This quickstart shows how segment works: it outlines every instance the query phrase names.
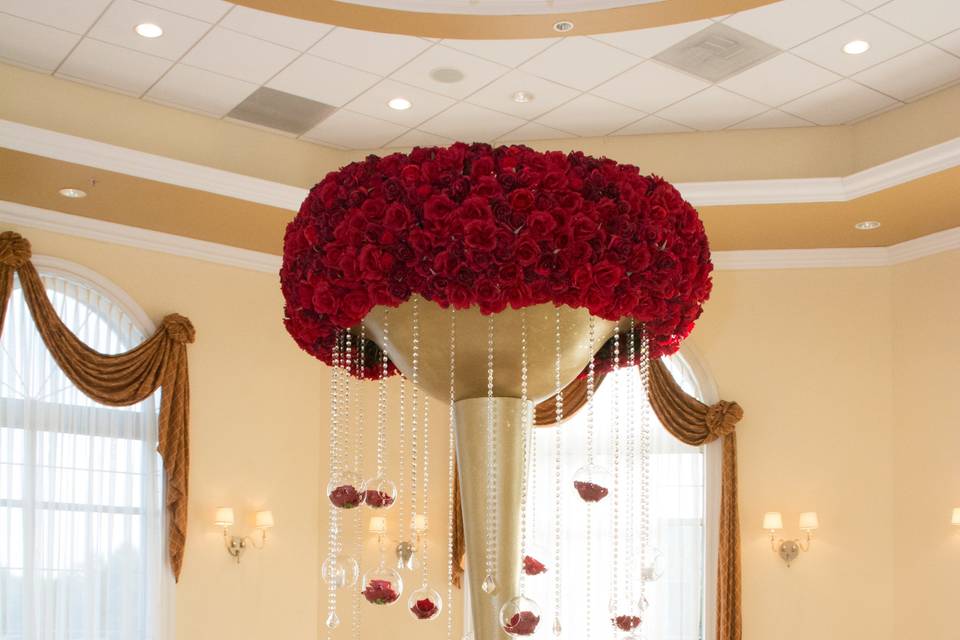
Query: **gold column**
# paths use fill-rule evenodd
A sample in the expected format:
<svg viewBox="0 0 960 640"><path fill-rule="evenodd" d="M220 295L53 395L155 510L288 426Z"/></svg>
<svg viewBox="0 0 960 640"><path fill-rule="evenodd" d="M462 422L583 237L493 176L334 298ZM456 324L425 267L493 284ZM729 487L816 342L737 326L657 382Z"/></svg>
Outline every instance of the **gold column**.
<svg viewBox="0 0 960 640"><path fill-rule="evenodd" d="M522 434L523 402L518 398L496 397L492 404L496 444L495 454L498 492L496 548L497 554L495 578L497 587L493 594L486 594L481 587L486 575L487 521L487 436L488 402L486 398L471 398L455 402L455 425L460 485L464 518L467 562L475 640L509 640L499 625L499 612L502 604L519 594L519 581L521 566L520 506L523 444ZM532 416L532 401L528 405Z"/></svg>

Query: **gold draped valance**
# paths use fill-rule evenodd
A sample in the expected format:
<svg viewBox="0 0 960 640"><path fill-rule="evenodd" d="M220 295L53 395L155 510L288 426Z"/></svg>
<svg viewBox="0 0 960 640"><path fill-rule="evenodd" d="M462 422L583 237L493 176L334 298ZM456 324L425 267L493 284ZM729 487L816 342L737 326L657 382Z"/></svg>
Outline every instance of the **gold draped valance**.
<svg viewBox="0 0 960 640"><path fill-rule="evenodd" d="M8 302L13 289L14 274L18 275L25 300L37 328L49 352L73 384L92 400L108 406L129 406L146 399L158 389L162 389L158 422L159 434L158 451L162 458L165 476L165 501L168 514L168 553L175 577L179 578L184 554L187 518L189 455L189 386L186 345L196 338L190 319L177 314L168 315L154 334L132 350L118 355L104 355L90 348L70 331L57 315L38 273L32 263L30 243L16 232L0 232L0 334L2 332Z"/></svg>

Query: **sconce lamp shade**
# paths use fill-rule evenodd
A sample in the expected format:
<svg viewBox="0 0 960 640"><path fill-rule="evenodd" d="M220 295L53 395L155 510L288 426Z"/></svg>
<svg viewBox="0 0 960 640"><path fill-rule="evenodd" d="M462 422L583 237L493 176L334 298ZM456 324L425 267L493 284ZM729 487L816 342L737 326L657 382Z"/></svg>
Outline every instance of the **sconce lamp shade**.
<svg viewBox="0 0 960 640"><path fill-rule="evenodd" d="M421 514L415 514L414 519L414 530L418 533L424 533L427 529L427 519L425 515Z"/></svg>
<svg viewBox="0 0 960 640"><path fill-rule="evenodd" d="M783 529L783 524L781 512L768 512L764 514L763 521L763 529L769 531L777 531Z"/></svg>
<svg viewBox="0 0 960 640"><path fill-rule="evenodd" d="M215 525L226 528L232 526L234 523L234 510L230 507L220 507L216 508Z"/></svg>
<svg viewBox="0 0 960 640"><path fill-rule="evenodd" d="M375 516L370 518L369 527L369 532L378 535L384 535L387 529L386 518L381 516Z"/></svg>
<svg viewBox="0 0 960 640"><path fill-rule="evenodd" d="M952 524L955 525L960 526L960 507L953 508L952 519Z"/></svg>
<svg viewBox="0 0 960 640"><path fill-rule="evenodd" d="M266 529L274 527L274 520L272 511L267 510L257 512L255 517L256 519L256 528L261 529Z"/></svg>
<svg viewBox="0 0 960 640"><path fill-rule="evenodd" d="M819 528L818 514L815 512L805 512L800 514L799 523L799 528L803 531L813 531Z"/></svg>

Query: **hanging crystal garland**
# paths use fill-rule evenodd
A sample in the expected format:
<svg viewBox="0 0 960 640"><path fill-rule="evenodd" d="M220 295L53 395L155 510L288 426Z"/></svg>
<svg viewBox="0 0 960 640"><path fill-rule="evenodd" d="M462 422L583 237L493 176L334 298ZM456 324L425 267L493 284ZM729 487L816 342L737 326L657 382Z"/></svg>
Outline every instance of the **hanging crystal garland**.
<svg viewBox="0 0 960 640"><path fill-rule="evenodd" d="M353 385L353 400L355 408L354 412L356 429L352 439L354 447L353 466L359 476L362 477L364 443L363 438L365 426L363 409L364 405L358 385ZM361 322L359 338L356 343L354 362L354 374L358 379L362 377L365 366L365 326ZM359 590L353 588L351 602L351 634L352 640L360 640L360 600L361 596ZM363 545L362 526L360 510L353 510L353 529L354 537L353 554L354 564L358 561L362 554Z"/></svg>
<svg viewBox="0 0 960 640"><path fill-rule="evenodd" d="M400 540L396 547L396 569L401 570L413 570L415 561L415 546L412 541L410 520L407 516L407 502L404 498L404 484L406 477L405 453L406 435L405 425L406 413L406 392L408 383L406 377L400 375L399 404L399 440L398 445L399 467L399 481L397 495L400 512L399 520ZM412 493L409 500L413 499Z"/></svg>
<svg viewBox="0 0 960 640"><path fill-rule="evenodd" d="M332 630L338 626L340 621L336 611L336 590L347 578L346 571L338 556L339 516L339 508L331 496L331 505L329 509L328 544L328 555L322 566L322 576L328 586L327 603L328 614L325 622L327 627ZM339 428L339 372L341 336L339 331L335 337L333 351L333 366L330 372L330 451L329 465L332 483L339 473L338 464L339 457L338 449L340 437Z"/></svg>
<svg viewBox="0 0 960 640"><path fill-rule="evenodd" d="M521 558L527 558L527 513L529 470L529 457L531 433L531 425L530 404L528 400L527 341L526 309L521 309L521 423L520 427L522 442L520 503L521 547ZM506 602L500 609L500 623L505 632L512 637L520 637L532 635L539 624L541 616L540 609L536 602L526 597L526 571L520 571L519 595Z"/></svg>
<svg viewBox="0 0 960 640"><path fill-rule="evenodd" d="M385 310L383 325L383 342L381 363L381 374L378 387L378 418L377 463L377 476L367 484L366 488L368 497L370 490L385 492L389 488L390 503L386 505L384 500L375 500L372 505L369 497L366 503L374 509L388 508L396 496L396 486L386 479L384 465L384 453L386 430L386 382L388 370L389 328L389 310ZM402 580L398 572L386 566L383 539L380 535L379 544L379 565L366 573L363 579L364 588L362 594L369 603L377 605L391 605L399 599L403 586Z"/></svg>
<svg viewBox="0 0 960 640"><path fill-rule="evenodd" d="M530 469L529 473L530 493L533 497L526 510L527 524L530 534L530 538L526 543L525 551L522 557L522 572L528 576L544 575L547 571L546 555L537 543L537 523L536 508L539 502L538 497L538 479L536 435L537 431L531 424L531 445L528 452Z"/></svg>
<svg viewBox="0 0 960 640"><path fill-rule="evenodd" d="M456 480L454 459L455 453L455 391L456 313L455 308L450 307L450 316L449 392L448 461L447 470L448 474L447 527L447 565L446 570L447 640L453 640L453 561L454 539L454 493Z"/></svg>
<svg viewBox="0 0 960 640"><path fill-rule="evenodd" d="M340 364L342 340L342 332L338 332L334 341L333 354L333 366L331 372L330 402L331 410L330 477L327 487L327 496L334 507L342 509L350 509L358 507L362 501L362 480L355 472L343 468L340 464L342 457L340 450L339 417L341 368Z"/></svg>
<svg viewBox="0 0 960 640"><path fill-rule="evenodd" d="M640 329L640 343L639 366L641 398L640 411L639 455L640 487L640 507L638 532L639 536L640 562L640 595L637 605L644 614L648 606L647 593L647 584L652 576L646 575L649 560L653 557L650 541L650 466L651 444L649 400L649 335L644 324Z"/></svg>
<svg viewBox="0 0 960 640"><path fill-rule="evenodd" d="M497 478L495 461L496 441L496 434L494 422L494 403L493 399L494 385L494 317L491 313L488 317L487 356L487 449L486 453L487 469L487 502L486 507L487 519L486 526L487 530L486 551L486 575L481 587L486 594L493 594L497 587L495 578L496 562L497 516L498 505L497 496Z"/></svg>
<svg viewBox="0 0 960 640"><path fill-rule="evenodd" d="M558 305L555 309L555 363L554 376L555 398L554 453L554 564L554 623L552 629L555 637L559 637L562 632L560 616L562 598L560 572L561 532L562 476L562 439L563 429L561 425L563 418L563 392L561 376L561 355L562 351L561 336L561 316L560 309Z"/></svg>

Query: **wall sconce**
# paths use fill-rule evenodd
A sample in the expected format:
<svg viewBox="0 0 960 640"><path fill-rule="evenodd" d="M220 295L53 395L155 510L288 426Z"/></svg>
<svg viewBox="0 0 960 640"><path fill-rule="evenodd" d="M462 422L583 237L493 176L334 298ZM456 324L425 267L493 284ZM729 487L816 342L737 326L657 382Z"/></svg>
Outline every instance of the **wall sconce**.
<svg viewBox="0 0 960 640"><path fill-rule="evenodd" d="M254 536L242 536L230 535L229 529L233 526L235 521L234 512L231 507L218 507L216 511L215 524L223 529L224 544L228 553L236 559L238 565L240 562L241 556L248 546L260 549L264 548L267 537L267 530L274 526L274 520L272 512L268 510L256 512L255 519L255 526L259 536L259 543Z"/></svg>
<svg viewBox="0 0 960 640"><path fill-rule="evenodd" d="M805 512L800 514L799 527L804 534L804 539L776 540L776 533L784 528L781 512L766 512L763 519L763 529L769 531L771 547L786 563L789 568L792 561L796 559L801 551L805 552L809 551L813 532L820 527L817 512Z"/></svg>
<svg viewBox="0 0 960 640"><path fill-rule="evenodd" d="M381 516L374 516L370 518L368 531L377 536L378 544L382 543L384 537L387 531L387 527L386 518Z"/></svg>
<svg viewBox="0 0 960 640"><path fill-rule="evenodd" d="M953 509L952 515L952 519L951 521L954 526L960 526L960 506Z"/></svg>

